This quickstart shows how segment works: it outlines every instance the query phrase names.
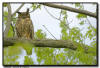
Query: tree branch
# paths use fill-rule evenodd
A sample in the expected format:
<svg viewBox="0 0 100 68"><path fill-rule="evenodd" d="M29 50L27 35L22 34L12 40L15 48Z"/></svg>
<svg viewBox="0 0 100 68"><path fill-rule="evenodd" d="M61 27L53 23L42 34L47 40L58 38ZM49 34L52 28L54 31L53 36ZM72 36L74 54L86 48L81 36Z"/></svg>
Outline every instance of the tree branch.
<svg viewBox="0 0 100 68"><path fill-rule="evenodd" d="M20 5L20 7L16 9L16 10L12 15L13 17L16 13L17 12L24 6L24 3Z"/></svg>
<svg viewBox="0 0 100 68"><path fill-rule="evenodd" d="M44 5L44 7L45 9L49 15L55 19L59 20L60 21L61 21L61 14L62 10L61 9L60 16L59 18L57 18L50 13ZM68 26L70 23L66 24L64 24L65 26L66 27L70 30L69 26ZM52 33L51 35L53 36ZM68 23L68 20L67 21ZM54 36L54 38L55 38L55 37Z"/></svg>
<svg viewBox="0 0 100 68"><path fill-rule="evenodd" d="M46 47L59 48L67 48L75 50L77 49L77 45L76 47L70 40L54 40L50 39L46 40L29 40L16 38L4 38L4 47L10 46L14 46L12 45L19 42L24 42L22 43L27 42L33 44L33 47L35 44L35 47Z"/></svg>
<svg viewBox="0 0 100 68"><path fill-rule="evenodd" d="M4 36L5 38L8 34L12 20L11 21L12 18L11 17L15 15L17 11L18 12L24 5L24 2L12 15L11 6L8 2L7 9L8 7L8 13L7 20L7 24L4 32Z"/></svg>
<svg viewBox="0 0 100 68"><path fill-rule="evenodd" d="M13 46L15 44L19 42L25 43L26 42L27 42L33 45L33 47L45 47L58 48L68 48L74 50L76 50L80 44L81 47L81 44L77 43L73 43L72 41L68 40L55 40L51 39L41 40L29 40L16 38L4 38L3 45L3 47ZM88 51L89 48L93 48L92 47L88 47L87 46L83 47L85 53L94 53L94 51Z"/></svg>
<svg viewBox="0 0 100 68"><path fill-rule="evenodd" d="M11 5L9 3L7 6L8 10L7 23L4 33L4 36L5 38L8 34L10 28L11 20L11 12L12 14L11 9Z"/></svg>
<svg viewBox="0 0 100 68"><path fill-rule="evenodd" d="M11 22L11 25L13 33L13 38L15 36L15 32L13 24Z"/></svg>
<svg viewBox="0 0 100 68"><path fill-rule="evenodd" d="M42 26L51 34L52 38L53 37L57 40L53 34L47 29L45 25Z"/></svg>
<svg viewBox="0 0 100 68"><path fill-rule="evenodd" d="M86 18L87 21L92 29L94 29L94 28L90 22L88 18Z"/></svg>
<svg viewBox="0 0 100 68"><path fill-rule="evenodd" d="M83 10L70 7L69 6L59 5L51 3L39 3L50 7L52 7L60 9L67 10L73 12L84 14L90 16L97 18L97 15L94 13L90 12L86 10Z"/></svg>
<svg viewBox="0 0 100 68"><path fill-rule="evenodd" d="M59 20L59 21L61 20L57 18L50 13L44 5L44 7L45 9L49 15L55 19Z"/></svg>

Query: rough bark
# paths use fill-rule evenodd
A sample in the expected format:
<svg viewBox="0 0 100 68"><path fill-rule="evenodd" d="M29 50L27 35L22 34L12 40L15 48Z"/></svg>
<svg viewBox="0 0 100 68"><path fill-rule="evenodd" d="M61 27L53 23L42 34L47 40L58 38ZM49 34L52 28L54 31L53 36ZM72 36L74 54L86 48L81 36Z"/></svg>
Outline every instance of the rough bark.
<svg viewBox="0 0 100 68"><path fill-rule="evenodd" d="M92 48L93 50L93 47L86 46L78 43L73 42L69 40L55 40L51 39L39 40L30 40L26 39L22 38L24 39L14 38L4 38L3 43L3 47L13 46L15 44L21 42L22 43L26 43L26 42L33 45L33 47L44 47L57 48L66 48L74 50L77 50L78 46L80 46L83 48L85 53L90 53L94 54L96 52L92 51L88 51L89 48ZM83 46L81 46L81 45L82 45Z"/></svg>
<svg viewBox="0 0 100 68"><path fill-rule="evenodd" d="M70 7L69 6L59 5L51 3L39 3L50 7L61 9L66 10L73 12L84 14L89 16L97 18L97 15L94 13L90 12L86 10L83 10Z"/></svg>
<svg viewBox="0 0 100 68"><path fill-rule="evenodd" d="M7 6L8 10L7 23L4 33L4 36L5 38L8 34L10 28L11 20L11 12L12 14L11 9L11 5L9 3Z"/></svg>
<svg viewBox="0 0 100 68"><path fill-rule="evenodd" d="M4 38L3 46L5 47L12 46L13 46L13 44L20 42L24 42L22 43L27 42L33 44L33 47L35 44L35 47L45 47L58 48L67 48L75 50L77 49L77 46L74 45L72 41L68 40L54 40L50 39L46 40L28 40L15 38Z"/></svg>

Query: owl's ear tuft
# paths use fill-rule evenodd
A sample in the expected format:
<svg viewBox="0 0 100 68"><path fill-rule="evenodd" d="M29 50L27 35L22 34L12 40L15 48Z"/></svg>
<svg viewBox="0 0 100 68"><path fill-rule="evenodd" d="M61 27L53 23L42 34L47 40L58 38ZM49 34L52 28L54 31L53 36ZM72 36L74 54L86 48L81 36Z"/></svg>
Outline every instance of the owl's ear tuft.
<svg viewBox="0 0 100 68"><path fill-rule="evenodd" d="M19 14L21 14L21 12L16 12Z"/></svg>
<svg viewBox="0 0 100 68"><path fill-rule="evenodd" d="M29 8L27 8L27 13L29 13Z"/></svg>

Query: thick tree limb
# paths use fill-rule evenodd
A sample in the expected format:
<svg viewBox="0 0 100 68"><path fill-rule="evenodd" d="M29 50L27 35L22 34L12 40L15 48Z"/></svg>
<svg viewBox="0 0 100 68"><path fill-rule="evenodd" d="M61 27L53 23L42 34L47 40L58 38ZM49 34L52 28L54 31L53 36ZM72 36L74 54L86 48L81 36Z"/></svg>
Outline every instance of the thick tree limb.
<svg viewBox="0 0 100 68"><path fill-rule="evenodd" d="M77 9L67 6L54 4L52 3L39 3L50 7L61 9L66 10L73 12L84 14L90 16L97 18L97 15L94 13L90 12L86 10Z"/></svg>
<svg viewBox="0 0 100 68"><path fill-rule="evenodd" d="M19 42L27 42L33 44L33 47L35 44L35 47L46 47L59 48L67 48L75 50L77 49L77 45L76 47L70 40L28 40L15 38L4 38L4 47L10 46L14 46L12 45Z"/></svg>
<svg viewBox="0 0 100 68"><path fill-rule="evenodd" d="M33 45L33 47L45 47L58 48L66 48L70 49L75 50L77 49L79 45L81 46L81 44L73 42L69 40L55 40L51 39L43 40L30 40L15 38L4 38L3 45L3 47L13 46L15 44L19 42L25 43L26 42ZM92 48L93 50L93 47L84 46L84 47L81 48L83 48L85 53L92 53L92 54L96 52L93 51L88 51L89 48Z"/></svg>
<svg viewBox="0 0 100 68"><path fill-rule="evenodd" d="M12 14L11 9L11 5L9 3L7 6L8 10L7 23L4 33L4 36L5 38L8 34L10 28L11 20L11 12Z"/></svg>

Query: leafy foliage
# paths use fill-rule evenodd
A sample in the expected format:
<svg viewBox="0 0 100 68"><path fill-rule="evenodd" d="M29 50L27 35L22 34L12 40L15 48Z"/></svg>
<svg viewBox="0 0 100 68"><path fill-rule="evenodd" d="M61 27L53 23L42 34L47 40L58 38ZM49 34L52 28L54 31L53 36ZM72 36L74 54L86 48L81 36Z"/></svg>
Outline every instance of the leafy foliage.
<svg viewBox="0 0 100 68"><path fill-rule="evenodd" d="M8 33L8 37L13 37L13 29L10 25L10 29Z"/></svg>
<svg viewBox="0 0 100 68"><path fill-rule="evenodd" d="M32 44L24 41L25 42L17 42L16 45L21 47L25 50L26 50L27 55L31 55L32 54L32 50L33 46Z"/></svg>
<svg viewBox="0 0 100 68"><path fill-rule="evenodd" d="M83 25L84 25L84 21L82 21L78 24Z"/></svg>
<svg viewBox="0 0 100 68"><path fill-rule="evenodd" d="M7 3L3 3L3 7L7 7Z"/></svg>
<svg viewBox="0 0 100 68"><path fill-rule="evenodd" d="M32 60L32 58L28 56L23 56L25 57L24 64L25 65L33 65L34 63Z"/></svg>
<svg viewBox="0 0 100 68"><path fill-rule="evenodd" d="M21 54L21 48L15 45L10 47L4 48L4 64L7 65L18 65L20 63L16 60L20 57L17 55Z"/></svg>
<svg viewBox="0 0 100 68"><path fill-rule="evenodd" d="M77 27L73 27L70 31L70 35L69 35L71 40L74 41L78 42L78 40L81 44L82 42L82 36L83 38L81 31L80 33L80 29Z"/></svg>
<svg viewBox="0 0 100 68"><path fill-rule="evenodd" d="M41 5L39 4L34 4L36 3L32 4L31 8L34 10L39 9L37 8L41 9Z"/></svg>
<svg viewBox="0 0 100 68"><path fill-rule="evenodd" d="M75 8L82 9L84 8L82 4L80 3L75 3Z"/></svg>
<svg viewBox="0 0 100 68"><path fill-rule="evenodd" d="M88 17L86 15L82 14L79 13L77 16L78 19L84 18Z"/></svg>
<svg viewBox="0 0 100 68"><path fill-rule="evenodd" d="M35 52L36 52L38 58L37 59L37 60L40 66L42 62L44 65L52 65L53 64L52 60L53 62L53 58L51 57L53 57L53 53L54 49L52 48L48 48L38 47L40 48L35 48Z"/></svg>
<svg viewBox="0 0 100 68"><path fill-rule="evenodd" d="M96 28L91 28L89 25L88 30L86 33L86 38L87 36L90 40L93 39L93 37L95 41L96 39L95 35L96 37ZM95 38L94 38L94 37L95 37Z"/></svg>
<svg viewBox="0 0 100 68"><path fill-rule="evenodd" d="M68 29L67 30L68 26L66 23L67 19L67 12L64 10L63 9L61 13L63 16L63 18L60 22L60 26L62 30L61 29L62 37L60 37L64 40L65 40L69 39L66 37L68 37L68 33L66 32Z"/></svg>
<svg viewBox="0 0 100 68"><path fill-rule="evenodd" d="M46 38L46 34L44 33L43 32L41 29L38 29L36 33L35 31L35 38L38 39L45 39Z"/></svg>

